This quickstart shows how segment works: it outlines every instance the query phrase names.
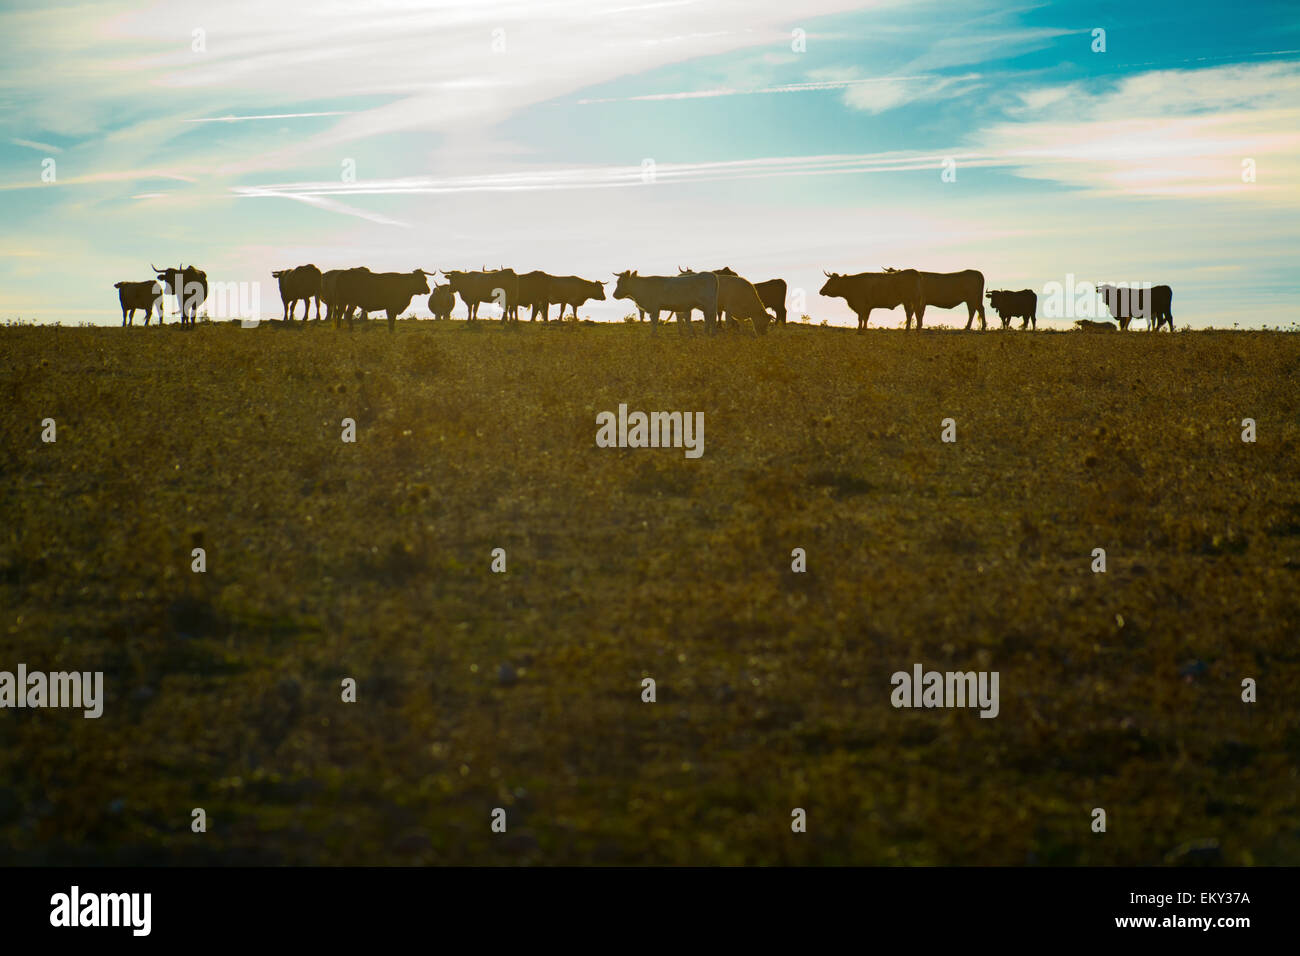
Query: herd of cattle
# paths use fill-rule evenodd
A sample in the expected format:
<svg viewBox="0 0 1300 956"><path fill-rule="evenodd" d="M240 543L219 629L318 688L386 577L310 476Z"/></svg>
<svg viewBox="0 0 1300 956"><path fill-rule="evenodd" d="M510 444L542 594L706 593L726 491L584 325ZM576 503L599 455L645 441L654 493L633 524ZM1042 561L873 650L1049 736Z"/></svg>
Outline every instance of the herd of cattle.
<svg viewBox="0 0 1300 956"><path fill-rule="evenodd" d="M471 321L476 321L480 304L491 303L502 308L502 322L517 321L520 307L531 309L530 322L540 313L546 323L551 305L560 305L559 318L591 300L606 300L604 283L575 276L555 276L539 271L517 273L511 269L443 272L447 283L428 285L436 270L417 269L408 273L377 273L363 267L322 272L315 265L304 265L271 273L278 281L287 321L296 318L297 303L302 301L304 323L315 300L315 319L320 320L322 303L336 328L345 317L350 328L355 314L385 312L391 332L398 317L416 296L427 295L429 311L438 319L449 319L459 296ZM843 299L865 329L873 309L904 308L907 329L921 328L926 308L968 308L967 330L978 315L981 331L986 327L984 303L986 296L1006 329L1015 317L1036 330L1037 294L1031 290L984 290L984 275L975 269L945 274L887 267L884 271L847 275L827 272L821 296ZM781 278L753 283L726 267L710 271L680 269L676 276L640 276L635 270L617 273L613 298L631 300L655 328L665 312L675 315L684 332L695 309L703 314L706 331L713 331L716 322L746 325L761 334L770 322L786 323L787 283ZM147 326L155 309L163 323L163 294L177 296L182 324L192 324L208 294L207 274L193 266L155 270L156 280L117 283L124 325L133 324L135 311L143 309ZM1099 285L1096 289L1123 331L1135 317L1145 318L1149 329L1173 328L1170 286L1138 288ZM1114 328L1112 324L1081 321L1080 328Z"/></svg>

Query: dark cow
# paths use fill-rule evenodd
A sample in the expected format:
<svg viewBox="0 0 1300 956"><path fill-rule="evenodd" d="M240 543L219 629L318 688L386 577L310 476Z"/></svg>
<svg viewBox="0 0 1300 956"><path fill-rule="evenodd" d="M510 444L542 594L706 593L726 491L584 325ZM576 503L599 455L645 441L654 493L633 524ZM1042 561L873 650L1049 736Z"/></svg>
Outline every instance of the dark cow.
<svg viewBox="0 0 1300 956"><path fill-rule="evenodd" d="M920 272L922 289L922 302L917 314L918 329L920 328L926 307L931 305L941 308L951 308L965 304L968 309L968 320L964 329L969 330L976 314L980 317L980 330L987 328L984 305L984 275L977 270L965 270L960 272L950 273ZM886 268L886 272L895 272L899 270Z"/></svg>
<svg viewBox="0 0 1300 956"><path fill-rule="evenodd" d="M301 300L304 304L304 323L307 319L314 299L316 312L315 319L320 320L322 281L322 273L315 265L309 264L289 269L274 271L270 274L278 280L280 293L284 304L286 321L293 320L297 302Z"/></svg>
<svg viewBox="0 0 1300 956"><path fill-rule="evenodd" d="M429 311L434 315L435 319L449 320L455 305L455 295L450 285L435 285L429 297L428 302Z"/></svg>
<svg viewBox="0 0 1300 956"><path fill-rule="evenodd" d="M346 316L350 323L357 303L345 301L343 295L357 288L357 277L371 272L367 267L356 267L351 269L337 270L330 270L323 273L321 287L321 298L328 307L327 314L334 327L338 328L340 319Z"/></svg>
<svg viewBox="0 0 1300 956"><path fill-rule="evenodd" d="M1078 331L1093 332L1111 332L1116 331L1116 326L1114 323L1105 321L1096 321L1085 319L1078 319L1075 323L1075 329Z"/></svg>
<svg viewBox="0 0 1300 956"><path fill-rule="evenodd" d="M143 309L145 313L145 325L149 326L153 310L156 304L160 324L164 324L163 311L163 290L159 282L154 279L140 282L122 281L113 284L119 291L119 299L123 315L123 326L133 323L134 310Z"/></svg>
<svg viewBox="0 0 1300 956"><path fill-rule="evenodd" d="M603 283L574 276L550 276L546 297L548 304L555 303L560 305L559 319L563 320L566 307L572 307L575 320L577 320L577 308L590 300L606 300L606 295Z"/></svg>
<svg viewBox="0 0 1300 956"><path fill-rule="evenodd" d="M906 318L906 327L910 329L913 316L917 316L917 329L921 329L920 310L922 301L921 278L917 270L907 270L847 275L826 272L827 280L820 291L821 296L842 298L857 316L859 329L866 329L871 310L878 308L892 309L902 305Z"/></svg>
<svg viewBox="0 0 1300 956"><path fill-rule="evenodd" d="M502 322L507 322L513 314L517 319L518 275L511 269L501 269L493 271L444 271L451 287L466 304L470 322L476 320L478 308L481 303L490 302L503 306Z"/></svg>
<svg viewBox="0 0 1300 956"><path fill-rule="evenodd" d="M660 314L665 311L677 313L679 332L689 331L692 311L698 308L703 313L706 331L713 331L717 315L719 285L717 276L711 273L703 273L673 276L639 276L635 270L616 273L617 281L613 297L617 299L629 299L650 316L652 331L657 330Z"/></svg>
<svg viewBox="0 0 1300 956"><path fill-rule="evenodd" d="M1031 324L1036 331L1036 314L1037 296L1035 292L1026 289L1017 291L993 290L986 293L992 307L998 313L1003 329L1008 328L1012 319L1016 317L1022 317L1022 329Z"/></svg>
<svg viewBox="0 0 1300 956"><path fill-rule="evenodd" d="M540 309L544 322L549 321L549 302L548 295L552 277L543 271L532 271L518 275L516 289L516 307L526 307L531 309L530 321L534 321Z"/></svg>
<svg viewBox="0 0 1300 956"><path fill-rule="evenodd" d="M192 266L161 270L150 264L167 293L177 296L182 325L195 323L199 308L208 297L208 285L206 273L202 270Z"/></svg>
<svg viewBox="0 0 1300 956"><path fill-rule="evenodd" d="M356 307L365 319L371 311L383 311L387 316L389 333L395 332L395 323L399 314L406 309L414 296L429 293L426 270L417 269L409 273L377 273L359 269L345 271L338 279L338 298L343 302L350 329L352 322L351 308Z"/></svg>
<svg viewBox="0 0 1300 956"><path fill-rule="evenodd" d="M1159 330L1162 325L1167 323L1171 332L1174 328L1171 308L1172 290L1168 285L1132 288L1105 284L1097 286L1097 291L1102 297L1110 313L1118 320L1121 330L1126 330L1133 318L1146 318L1149 329Z"/></svg>
<svg viewBox="0 0 1300 956"><path fill-rule="evenodd" d="M777 323L784 325L787 317L786 303L788 288L785 280L777 278L753 283L765 308L775 312ZM729 267L713 270L716 274L738 276L736 272Z"/></svg>

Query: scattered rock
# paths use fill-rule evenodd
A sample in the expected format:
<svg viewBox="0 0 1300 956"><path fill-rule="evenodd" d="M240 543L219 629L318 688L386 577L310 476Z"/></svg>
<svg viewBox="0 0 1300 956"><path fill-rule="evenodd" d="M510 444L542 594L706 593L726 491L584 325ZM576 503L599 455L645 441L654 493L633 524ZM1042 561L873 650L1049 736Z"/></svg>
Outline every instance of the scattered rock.
<svg viewBox="0 0 1300 956"><path fill-rule="evenodd" d="M498 683L503 686L512 686L518 681L517 673L514 667L507 662L500 664L497 674Z"/></svg>

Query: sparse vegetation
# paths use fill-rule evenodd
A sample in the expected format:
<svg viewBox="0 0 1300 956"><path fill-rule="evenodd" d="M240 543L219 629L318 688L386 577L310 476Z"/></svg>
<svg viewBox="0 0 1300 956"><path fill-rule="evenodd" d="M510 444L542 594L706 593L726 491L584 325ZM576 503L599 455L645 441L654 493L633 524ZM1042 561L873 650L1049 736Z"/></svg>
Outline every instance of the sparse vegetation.
<svg viewBox="0 0 1300 956"><path fill-rule="evenodd" d="M869 332L784 326L757 340L614 322L553 336L544 326L400 322L397 334L345 334L317 324L80 329L11 325L0 332L4 496L0 509L0 668L104 670L107 701L99 721L57 710L0 712L0 842L10 863L499 863L1150 864L1189 841L1217 839L1222 863L1300 863L1299 755L1300 337L1258 333L1072 335ZM891 708L889 674L912 666L1000 671L1002 714ZM630 401L638 408L703 410L707 451L596 449L595 414ZM1241 678L1258 679L1260 703L1240 702ZM491 808L507 808L508 833L489 832ZM1091 808L1107 808L1109 832L1089 831ZM791 808L808 810L808 833L790 833ZM189 831L192 807L206 808L210 832ZM958 443L940 444L940 419L955 418ZM508 574L488 573L495 547L507 549ZM1258 444L1241 443L1242 418L1258 421ZM807 549L808 573L790 572L792 548ZM344 677L358 680L358 703L339 701ZM1107 574L1088 569L1094 547L1108 550ZM207 550L207 573L191 573L191 548ZM357 444L339 441L343 417L356 419ZM57 420L57 444L40 442L43 418ZM644 676L657 680L657 703L639 699Z"/></svg>

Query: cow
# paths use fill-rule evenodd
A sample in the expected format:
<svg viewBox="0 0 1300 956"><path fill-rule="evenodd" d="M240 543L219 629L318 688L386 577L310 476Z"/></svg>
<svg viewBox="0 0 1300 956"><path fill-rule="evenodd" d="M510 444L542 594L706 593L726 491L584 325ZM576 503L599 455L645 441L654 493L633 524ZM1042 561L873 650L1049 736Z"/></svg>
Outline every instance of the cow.
<svg viewBox="0 0 1300 956"><path fill-rule="evenodd" d="M1078 319L1075 323L1075 329L1078 331L1093 332L1111 332L1115 331L1117 327L1114 323L1105 321L1096 321L1085 319Z"/></svg>
<svg viewBox="0 0 1300 956"><path fill-rule="evenodd" d="M578 307L593 299L602 301L607 299L603 283L574 276L550 276L546 296L548 309L551 302L561 305L559 317L563 321L566 307L571 306L576 321Z"/></svg>
<svg viewBox="0 0 1300 956"><path fill-rule="evenodd" d="M1147 319L1147 328L1158 331L1163 324L1168 323L1170 331L1174 329L1171 309L1172 289L1166 285L1132 288L1104 284L1097 286L1097 291L1102 298L1111 314L1118 321L1121 330L1126 330L1134 317Z"/></svg>
<svg viewBox="0 0 1300 956"><path fill-rule="evenodd" d="M993 290L986 293L993 309L998 313L1003 329L1008 328L1012 319L1022 317L1022 330L1031 323L1036 331L1036 316L1037 294L1030 289L1017 291Z"/></svg>
<svg viewBox="0 0 1300 956"><path fill-rule="evenodd" d="M749 320L751 329L757 334L763 334L772 318L767 311L768 306L755 286L727 268L712 271L718 278L718 317L730 326L737 319ZM679 275L689 275L700 274L679 267Z"/></svg>
<svg viewBox="0 0 1300 956"><path fill-rule="evenodd" d="M984 275L977 270L965 270L957 273L943 273L921 272L922 301L917 314L918 328L920 328L926 307L932 305L941 308L951 308L964 304L968 309L968 320L964 329L969 330L976 314L980 320L980 331L986 330L986 321L983 301L984 293ZM898 272L896 269L886 268L885 272Z"/></svg>
<svg viewBox="0 0 1300 956"><path fill-rule="evenodd" d="M301 300L304 304L304 323L307 319L314 299L316 312L315 319L320 320L322 281L322 273L315 265L309 264L290 269L278 270L271 273L278 281L281 297L284 304L286 321L293 320L297 302Z"/></svg>
<svg viewBox="0 0 1300 956"><path fill-rule="evenodd" d="M357 287L356 277L363 274L371 274L367 267L356 267L351 269L325 271L322 277L321 298L328 307L328 316L334 327L338 328L340 318L346 316L351 324L352 314L358 303L346 301L343 296Z"/></svg>
<svg viewBox="0 0 1300 956"><path fill-rule="evenodd" d="M145 325L149 326L155 304L157 308L160 325L164 324L163 311L163 293L161 284L154 279L139 282L123 281L113 284L119 291L119 300L123 315L123 326L133 325L134 310L143 309L145 313Z"/></svg>
<svg viewBox="0 0 1300 956"><path fill-rule="evenodd" d="M449 319L455 304L455 295L450 285L435 285L428 299L428 309L434 315L435 319Z"/></svg>
<svg viewBox="0 0 1300 956"><path fill-rule="evenodd" d="M689 331L692 310L698 309L703 313L706 331L713 331L717 315L719 292L718 277L710 272L675 276L640 276L634 269L615 274L617 279L613 297L617 299L629 299L649 315L652 331L656 331L661 313L666 310L678 314L679 332Z"/></svg>
<svg viewBox="0 0 1300 956"><path fill-rule="evenodd" d="M515 313L517 318L518 276L512 269L502 269L491 271L485 269L480 271L444 271L451 287L466 304L469 321L476 320L479 305L484 302L492 302L503 306L502 322L506 322Z"/></svg>
<svg viewBox="0 0 1300 956"><path fill-rule="evenodd" d="M778 278L752 283L765 307L775 313L778 324L784 325L787 317L786 302L788 290L786 281ZM737 276L736 272L729 267L724 267L720 269L714 270L715 274Z"/></svg>
<svg viewBox="0 0 1300 956"><path fill-rule="evenodd" d="M920 274L915 270L908 270L848 275L826 272L827 280L819 292L821 296L842 298L857 316L859 329L866 329L871 310L878 308L892 309L902 305L906 318L906 327L910 329L913 316L917 316L917 329L921 328L920 312L922 297Z"/></svg>
<svg viewBox="0 0 1300 956"><path fill-rule="evenodd" d="M362 316L367 318L370 311L383 311L387 316L389 333L394 332L397 316L407 308L414 296L429 293L427 275L433 273L418 269L408 273L374 273L365 268L345 271L338 279L338 296L344 304L350 329L352 322L351 308L355 307L359 309Z"/></svg>
<svg viewBox="0 0 1300 956"><path fill-rule="evenodd" d="M187 324L194 325L200 305L207 299L208 291L207 275L204 271L192 266L160 270L150 263L158 279L162 284L166 293L177 297L182 326Z"/></svg>
<svg viewBox="0 0 1300 956"><path fill-rule="evenodd" d="M530 321L534 321L540 309L544 322L549 322L549 303L548 294L552 277L543 271L532 271L518 276L517 281L516 306L531 308Z"/></svg>

